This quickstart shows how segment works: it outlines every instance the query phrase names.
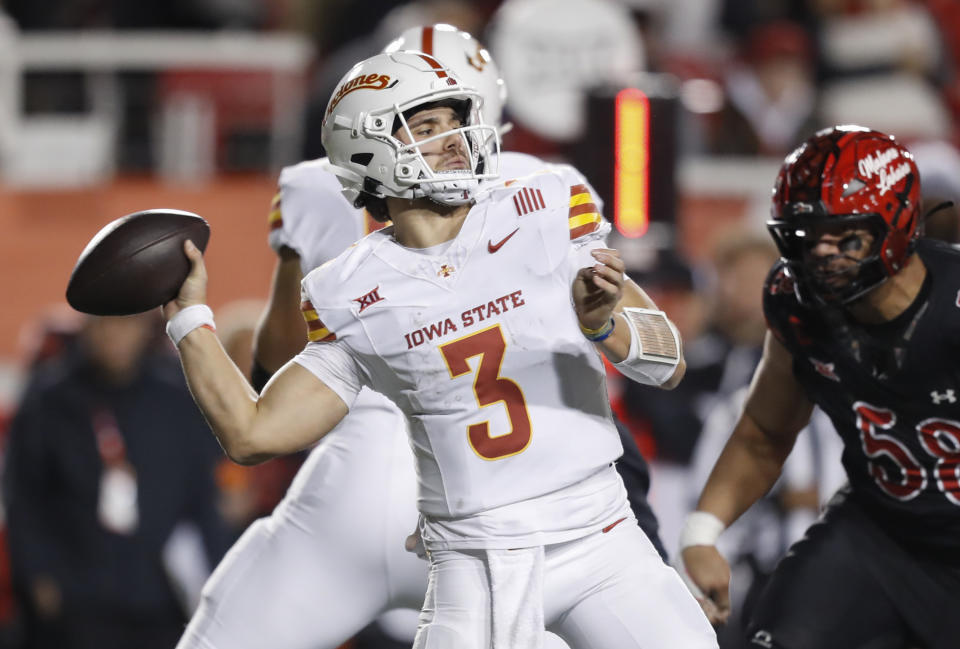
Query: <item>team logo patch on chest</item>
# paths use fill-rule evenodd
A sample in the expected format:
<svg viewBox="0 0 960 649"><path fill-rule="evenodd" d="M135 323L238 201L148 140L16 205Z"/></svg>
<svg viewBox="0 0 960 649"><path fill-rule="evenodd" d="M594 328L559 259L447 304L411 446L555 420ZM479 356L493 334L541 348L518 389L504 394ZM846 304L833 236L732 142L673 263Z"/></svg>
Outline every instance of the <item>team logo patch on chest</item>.
<svg viewBox="0 0 960 649"><path fill-rule="evenodd" d="M823 376L836 382L841 380L835 372L835 363L827 363L814 358L808 358L816 371Z"/></svg>
<svg viewBox="0 0 960 649"><path fill-rule="evenodd" d="M440 277L446 278L450 276L455 272L455 268L446 264L442 264L437 273L437 275Z"/></svg>
<svg viewBox="0 0 960 649"><path fill-rule="evenodd" d="M359 312L363 312L368 307L384 299L384 298L379 295L379 286L361 296L352 300L360 305Z"/></svg>

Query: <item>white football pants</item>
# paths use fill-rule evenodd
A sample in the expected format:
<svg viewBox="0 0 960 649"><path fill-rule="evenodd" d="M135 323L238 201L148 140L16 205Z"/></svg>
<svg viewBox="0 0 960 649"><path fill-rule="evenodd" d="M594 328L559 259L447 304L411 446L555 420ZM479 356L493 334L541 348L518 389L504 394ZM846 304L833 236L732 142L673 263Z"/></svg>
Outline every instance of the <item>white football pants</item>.
<svg viewBox="0 0 960 649"><path fill-rule="evenodd" d="M717 649L715 633L700 608L675 571L664 563L644 533L632 518L623 521L607 533L598 532L578 540L544 547L542 586L543 624L574 649ZM491 645L491 607L490 568L485 550L447 551L432 552L429 585L414 649L502 649ZM538 638L528 646L511 646L506 649L537 649L553 645Z"/></svg>

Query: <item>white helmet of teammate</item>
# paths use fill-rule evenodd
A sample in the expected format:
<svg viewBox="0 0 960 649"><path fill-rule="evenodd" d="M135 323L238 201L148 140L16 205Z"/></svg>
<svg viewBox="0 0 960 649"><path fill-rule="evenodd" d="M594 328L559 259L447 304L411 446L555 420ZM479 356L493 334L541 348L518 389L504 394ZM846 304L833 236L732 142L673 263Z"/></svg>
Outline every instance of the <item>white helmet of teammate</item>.
<svg viewBox="0 0 960 649"><path fill-rule="evenodd" d="M402 50L418 50L435 57L451 68L465 84L478 90L484 100L481 109L485 123L493 125L500 130L507 90L499 69L487 49L473 36L450 25L441 23L433 25L408 28L382 50L387 53Z"/></svg>
<svg viewBox="0 0 960 649"><path fill-rule="evenodd" d="M360 206L361 193L379 198L390 196L409 199L427 197L443 204L454 205L465 204L474 198L481 180L497 178L496 169L490 169L491 158L484 143L498 140L495 127L485 124L480 115L481 96L478 91L463 84L454 72L434 58L421 52L399 51L375 55L357 64L342 78L327 107L322 126L322 141L348 200ZM448 101L461 116L461 127L415 142L406 120L413 110ZM462 136L469 159L469 169L433 171L420 151L420 146L437 139L449 137L453 132ZM406 144L393 135L402 128L412 144Z"/></svg>

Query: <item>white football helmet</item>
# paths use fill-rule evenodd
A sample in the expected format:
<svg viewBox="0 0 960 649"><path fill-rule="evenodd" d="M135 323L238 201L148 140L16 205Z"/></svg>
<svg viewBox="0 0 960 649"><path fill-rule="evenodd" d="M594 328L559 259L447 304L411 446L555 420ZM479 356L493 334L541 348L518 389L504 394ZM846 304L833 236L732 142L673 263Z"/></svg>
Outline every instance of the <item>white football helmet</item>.
<svg viewBox="0 0 960 649"><path fill-rule="evenodd" d="M409 199L427 197L443 204L456 205L467 203L475 197L480 181L496 178L498 170L490 168L492 157L486 146L492 139L495 145L493 153L498 153L499 146L495 128L482 122L479 109L482 100L478 90L464 85L454 72L434 58L421 52L399 51L376 55L357 64L342 78L328 105L322 125L322 141L348 200L357 204L361 193L380 198L390 196ZM441 101L452 101L462 108L462 127L415 142L404 114L410 115L411 109ZM433 171L419 148L426 143L448 137L453 133L462 137L469 160L469 169ZM403 128L412 144L406 144L393 135Z"/></svg>
<svg viewBox="0 0 960 649"><path fill-rule="evenodd" d="M478 90L483 100L481 111L484 122L500 129L504 105L507 98L507 90L499 70L488 50L470 34L450 25L441 23L433 25L408 28L382 50L387 53L403 50L418 50L435 57L451 68L464 84Z"/></svg>

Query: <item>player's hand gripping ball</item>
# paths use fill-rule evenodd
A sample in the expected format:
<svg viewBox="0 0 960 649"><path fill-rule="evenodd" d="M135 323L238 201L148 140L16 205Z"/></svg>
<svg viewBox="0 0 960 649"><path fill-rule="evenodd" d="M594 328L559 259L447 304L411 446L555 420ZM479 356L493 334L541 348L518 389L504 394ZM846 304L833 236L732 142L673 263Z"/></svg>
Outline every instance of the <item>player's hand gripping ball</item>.
<svg viewBox="0 0 960 649"><path fill-rule="evenodd" d="M184 242L189 238L202 252L206 248L210 233L209 225L203 218L190 212L168 209L155 209L134 213L115 220L100 230L82 252L71 274L66 293L68 303L76 310L95 315L132 315L158 307L175 298L190 270L190 263L184 252Z"/></svg>

